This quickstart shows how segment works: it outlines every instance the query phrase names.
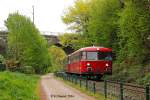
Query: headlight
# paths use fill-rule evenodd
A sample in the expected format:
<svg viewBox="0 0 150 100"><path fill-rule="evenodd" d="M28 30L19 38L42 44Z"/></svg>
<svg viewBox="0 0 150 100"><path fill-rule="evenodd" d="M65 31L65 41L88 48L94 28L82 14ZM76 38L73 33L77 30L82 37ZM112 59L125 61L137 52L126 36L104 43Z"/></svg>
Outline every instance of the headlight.
<svg viewBox="0 0 150 100"><path fill-rule="evenodd" d="M90 65L90 63L87 63L88 68Z"/></svg>
<svg viewBox="0 0 150 100"><path fill-rule="evenodd" d="M108 65L110 64L106 63L106 67L110 66Z"/></svg>

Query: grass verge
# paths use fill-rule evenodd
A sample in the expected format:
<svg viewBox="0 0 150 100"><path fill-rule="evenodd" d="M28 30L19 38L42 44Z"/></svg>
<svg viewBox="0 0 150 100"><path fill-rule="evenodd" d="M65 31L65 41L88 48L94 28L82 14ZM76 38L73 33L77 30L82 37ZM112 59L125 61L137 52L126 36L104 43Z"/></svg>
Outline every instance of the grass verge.
<svg viewBox="0 0 150 100"><path fill-rule="evenodd" d="M0 100L39 100L38 94L37 91L38 93L37 85L39 78L38 76L34 75L29 75L18 73L9 72L5 71L7 72L0 72Z"/></svg>
<svg viewBox="0 0 150 100"><path fill-rule="evenodd" d="M74 84L68 81L64 80L61 78L59 78L57 77L58 80L60 80L69 85L72 87L73 87L86 94L89 96L91 96L95 98L97 100L110 100L108 99L107 99L103 96L105 95L101 95L100 93L95 93L95 94L90 91L89 91L84 87L80 87L80 85L78 84Z"/></svg>

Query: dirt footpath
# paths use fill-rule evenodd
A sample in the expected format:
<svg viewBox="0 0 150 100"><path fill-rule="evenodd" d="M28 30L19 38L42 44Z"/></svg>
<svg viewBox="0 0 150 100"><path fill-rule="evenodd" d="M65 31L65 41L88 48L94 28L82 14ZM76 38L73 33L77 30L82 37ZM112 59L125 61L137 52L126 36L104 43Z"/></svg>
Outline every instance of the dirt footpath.
<svg viewBox="0 0 150 100"><path fill-rule="evenodd" d="M41 100L95 100L95 99L91 97L86 95L87 94L82 93L76 89L71 87L72 86L69 86L65 84L61 81L54 78L53 74L49 74L41 77L40 88L40 95Z"/></svg>

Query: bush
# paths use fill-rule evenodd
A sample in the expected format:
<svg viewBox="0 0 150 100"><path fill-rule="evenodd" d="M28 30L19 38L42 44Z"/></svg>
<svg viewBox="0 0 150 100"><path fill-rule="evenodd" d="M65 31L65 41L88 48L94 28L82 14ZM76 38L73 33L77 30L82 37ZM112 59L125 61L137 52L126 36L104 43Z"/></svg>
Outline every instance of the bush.
<svg viewBox="0 0 150 100"><path fill-rule="evenodd" d="M1 54L0 56L0 63L4 63L5 60L3 56Z"/></svg>
<svg viewBox="0 0 150 100"><path fill-rule="evenodd" d="M63 70L65 65L64 61L66 57L66 55L64 51L62 51L64 50L60 48L55 46L51 46L49 49L49 53L51 54L52 60L51 59L52 63L52 67L48 70L52 72L57 71Z"/></svg>
<svg viewBox="0 0 150 100"><path fill-rule="evenodd" d="M31 66L25 66L23 67L22 67L18 70L21 72L27 74L34 74L35 72L34 68Z"/></svg>
<svg viewBox="0 0 150 100"><path fill-rule="evenodd" d="M119 81L117 80L121 81L130 82L128 83L132 82L134 82L132 83L136 82L137 78L142 76L142 74L138 74L142 71L142 66L140 65L129 66L128 64L124 63L116 63L114 64L113 65L113 72L112 76L106 78L108 79L115 80Z"/></svg>
<svg viewBox="0 0 150 100"><path fill-rule="evenodd" d="M5 63L4 65L5 60L3 56L1 54L0 57L0 71L4 71L6 68Z"/></svg>
<svg viewBox="0 0 150 100"><path fill-rule="evenodd" d="M6 70L6 68L5 64L0 64L0 71L2 71Z"/></svg>
<svg viewBox="0 0 150 100"><path fill-rule="evenodd" d="M138 83L142 85L144 84L145 85L150 85L150 73L146 74L145 73L144 77L139 78L135 81Z"/></svg>

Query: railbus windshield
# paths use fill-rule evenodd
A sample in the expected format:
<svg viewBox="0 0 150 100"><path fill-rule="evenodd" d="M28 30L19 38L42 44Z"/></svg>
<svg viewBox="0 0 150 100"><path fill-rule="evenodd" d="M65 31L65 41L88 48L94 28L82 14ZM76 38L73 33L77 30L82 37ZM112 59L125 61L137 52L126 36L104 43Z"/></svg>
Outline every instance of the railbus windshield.
<svg viewBox="0 0 150 100"><path fill-rule="evenodd" d="M96 52L98 51L94 52L93 51L91 52L84 52L86 51L82 52L82 58L81 56L82 60L112 60L112 52Z"/></svg>

